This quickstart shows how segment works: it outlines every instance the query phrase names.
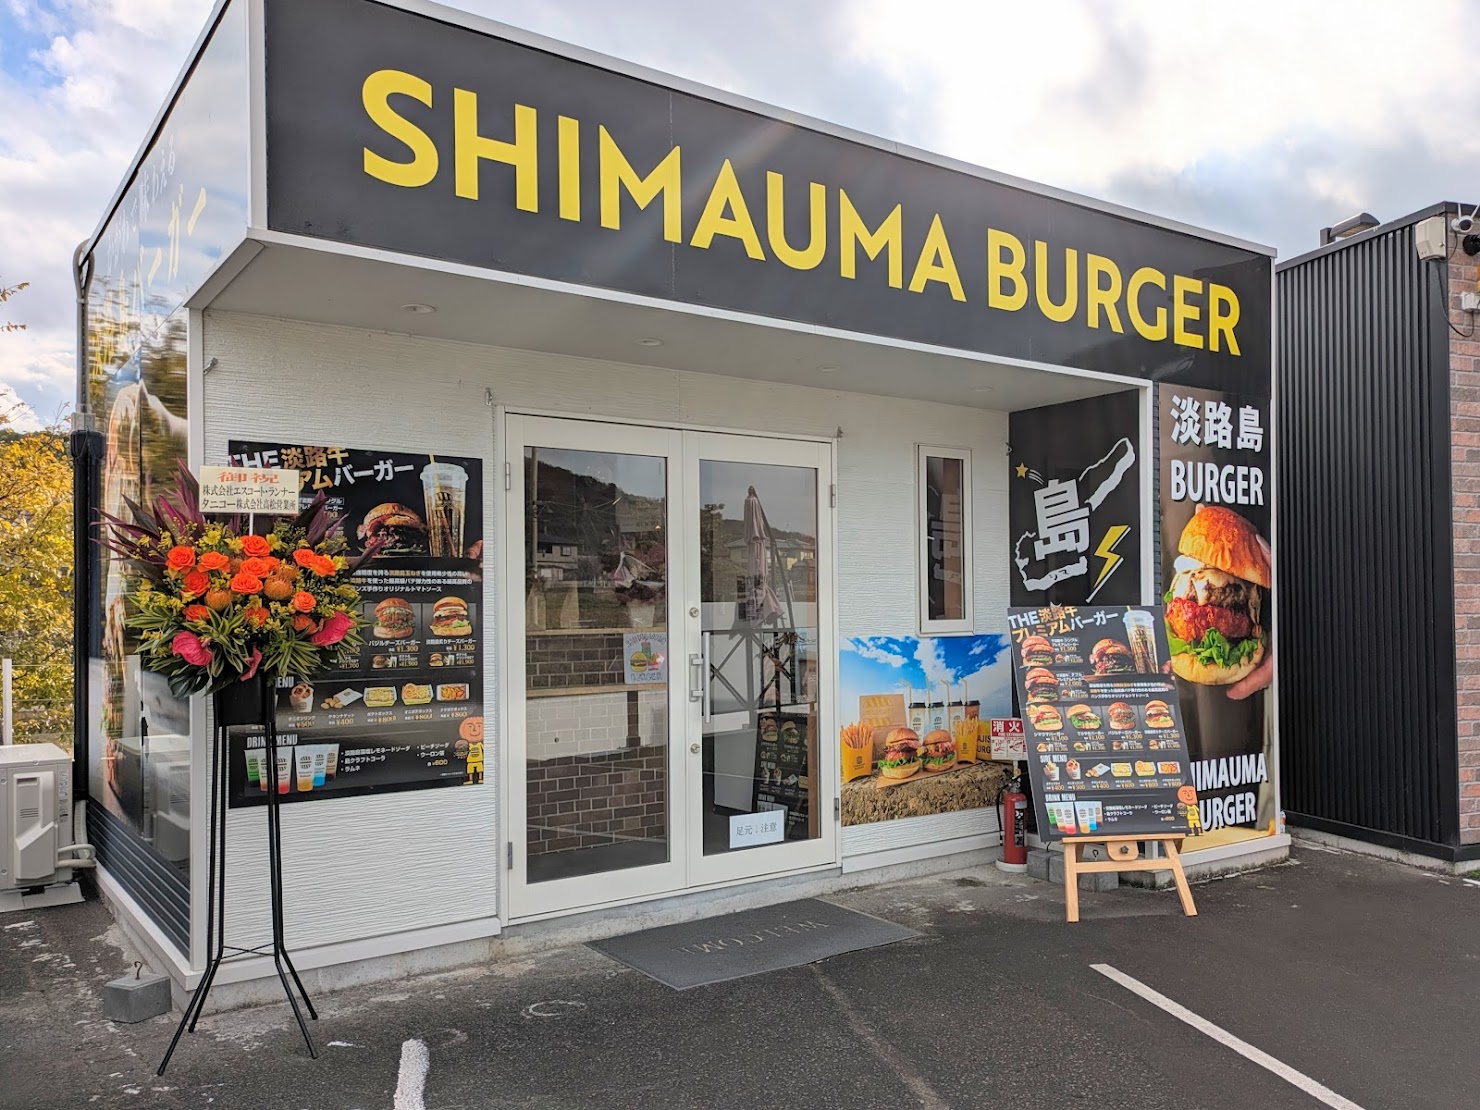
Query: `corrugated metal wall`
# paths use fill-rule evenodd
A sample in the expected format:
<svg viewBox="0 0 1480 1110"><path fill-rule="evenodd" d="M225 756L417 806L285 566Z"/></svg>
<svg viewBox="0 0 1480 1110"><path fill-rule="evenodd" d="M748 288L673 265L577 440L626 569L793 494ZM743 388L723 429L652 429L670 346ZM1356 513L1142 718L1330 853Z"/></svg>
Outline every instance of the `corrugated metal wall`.
<svg viewBox="0 0 1480 1110"><path fill-rule="evenodd" d="M1421 851L1458 842L1450 473L1448 347L1441 263L1418 261L1411 224L1294 261L1278 270L1279 537L1278 630L1282 798L1291 822Z"/></svg>

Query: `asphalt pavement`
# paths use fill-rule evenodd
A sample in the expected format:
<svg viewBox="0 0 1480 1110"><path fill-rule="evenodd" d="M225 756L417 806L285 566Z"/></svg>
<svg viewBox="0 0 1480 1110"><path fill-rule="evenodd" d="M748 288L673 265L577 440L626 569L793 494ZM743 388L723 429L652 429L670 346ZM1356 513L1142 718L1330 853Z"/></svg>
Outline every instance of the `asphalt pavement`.
<svg viewBox="0 0 1480 1110"><path fill-rule="evenodd" d="M1082 923L1064 924L1062 891L1034 880L975 870L854 891L828 899L917 929L920 937L810 965L677 993L583 946L321 996L318 1061L308 1059L285 1004L208 1015L180 1048L164 1079L153 1076L174 1020L115 1026L101 1016L101 985L130 966L106 911L96 904L0 917L0 1109L99 1107L392 1110L484 1108L957 1108L997 1106L1232 1110L1330 1107L1401 1110L1476 1107L1474 1047L1480 1008L1480 884L1350 855L1299 847L1288 864L1198 885L1198 918L1183 919L1174 894L1136 889L1082 896Z"/></svg>

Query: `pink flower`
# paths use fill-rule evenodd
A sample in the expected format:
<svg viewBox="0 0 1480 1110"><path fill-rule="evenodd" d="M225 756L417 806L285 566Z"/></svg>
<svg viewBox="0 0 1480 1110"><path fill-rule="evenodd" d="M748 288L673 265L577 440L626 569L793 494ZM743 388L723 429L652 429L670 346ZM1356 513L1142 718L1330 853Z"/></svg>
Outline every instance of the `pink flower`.
<svg viewBox="0 0 1480 1110"><path fill-rule="evenodd" d="M208 666L215 657L199 636L187 631L180 631L173 637L171 644L172 654L182 657L191 665L201 667Z"/></svg>
<svg viewBox="0 0 1480 1110"><path fill-rule="evenodd" d="M347 634L351 626L351 619L345 613L335 613L327 618L318 632L314 633L310 638L310 642L317 646L331 646L340 642Z"/></svg>
<svg viewBox="0 0 1480 1110"><path fill-rule="evenodd" d="M247 661L248 665L240 680L244 682L254 677L262 660L263 656L260 649L254 647Z"/></svg>

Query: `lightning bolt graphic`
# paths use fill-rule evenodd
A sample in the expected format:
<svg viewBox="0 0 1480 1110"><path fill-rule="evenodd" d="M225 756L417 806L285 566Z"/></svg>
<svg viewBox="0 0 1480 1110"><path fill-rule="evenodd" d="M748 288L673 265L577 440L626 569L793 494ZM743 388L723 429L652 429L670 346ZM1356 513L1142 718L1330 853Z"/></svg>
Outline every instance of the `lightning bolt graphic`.
<svg viewBox="0 0 1480 1110"><path fill-rule="evenodd" d="M1123 561L1122 557L1115 553L1115 549L1129 532L1131 527L1124 525L1111 525L1094 552L1095 557L1105 559L1104 563L1086 600L1092 601L1102 586Z"/></svg>

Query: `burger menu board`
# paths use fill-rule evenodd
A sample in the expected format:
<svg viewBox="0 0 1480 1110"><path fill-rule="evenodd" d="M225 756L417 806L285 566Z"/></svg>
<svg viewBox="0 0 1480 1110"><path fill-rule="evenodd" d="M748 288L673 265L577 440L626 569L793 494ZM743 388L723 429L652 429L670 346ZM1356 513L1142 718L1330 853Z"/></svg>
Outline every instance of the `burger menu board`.
<svg viewBox="0 0 1480 1110"><path fill-rule="evenodd" d="M304 680L280 680L277 691L278 767L266 768L260 730L231 730L230 787L233 807L263 802L274 770L282 800L293 801L479 782L483 779L481 459L373 450L230 441L229 465L297 469L303 505L322 491L343 525L351 556L377 543L377 552L353 577L361 598L364 647L341 668Z"/></svg>
<svg viewBox="0 0 1480 1110"><path fill-rule="evenodd" d="M1161 608L1140 606L1055 606L1009 609L1014 671L1027 728L1027 757L1040 835L1049 840L1069 836L1122 835L1171 836L1188 834L1197 799L1189 770L1187 740L1172 678L1165 670L1169 657Z"/></svg>

